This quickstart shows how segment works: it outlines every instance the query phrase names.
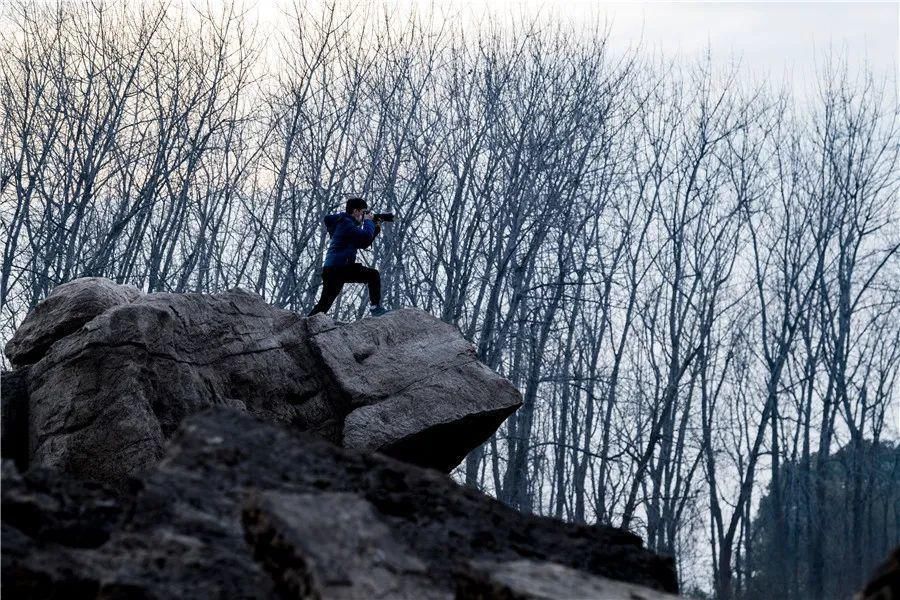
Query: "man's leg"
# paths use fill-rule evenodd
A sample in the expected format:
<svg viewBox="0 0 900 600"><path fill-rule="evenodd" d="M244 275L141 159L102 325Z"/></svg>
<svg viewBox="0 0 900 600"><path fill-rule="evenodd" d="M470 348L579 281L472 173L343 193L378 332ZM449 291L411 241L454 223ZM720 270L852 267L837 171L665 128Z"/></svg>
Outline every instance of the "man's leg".
<svg viewBox="0 0 900 600"><path fill-rule="evenodd" d="M345 281L352 282L367 283L370 303L373 306L380 305L381 299L381 284L379 271L375 269L366 267L356 262L354 265L350 265Z"/></svg>
<svg viewBox="0 0 900 600"><path fill-rule="evenodd" d="M338 269L327 267L322 270L322 289L320 298L316 305L309 314L309 316L328 311L339 294L345 281Z"/></svg>
<svg viewBox="0 0 900 600"><path fill-rule="evenodd" d="M370 302L373 307L381 304L381 286L380 273L378 270L371 268L367 268L368 280L367 280Z"/></svg>

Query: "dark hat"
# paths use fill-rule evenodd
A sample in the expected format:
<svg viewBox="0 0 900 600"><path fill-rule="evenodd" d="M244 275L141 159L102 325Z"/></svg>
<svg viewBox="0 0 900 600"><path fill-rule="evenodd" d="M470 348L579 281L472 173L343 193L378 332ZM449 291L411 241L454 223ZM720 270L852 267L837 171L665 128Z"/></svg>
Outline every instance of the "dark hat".
<svg viewBox="0 0 900 600"><path fill-rule="evenodd" d="M347 200L345 209L347 213L349 213L356 209L364 209L368 208L367 204L362 197L352 197Z"/></svg>

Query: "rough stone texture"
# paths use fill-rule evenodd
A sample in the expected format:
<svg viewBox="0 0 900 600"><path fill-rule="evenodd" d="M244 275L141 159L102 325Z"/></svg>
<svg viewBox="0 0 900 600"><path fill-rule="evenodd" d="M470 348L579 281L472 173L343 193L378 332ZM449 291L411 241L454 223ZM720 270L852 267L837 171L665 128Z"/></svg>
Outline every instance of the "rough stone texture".
<svg viewBox="0 0 900 600"><path fill-rule="evenodd" d="M113 491L97 483L78 481L45 469L33 469L23 476L19 475L11 461L3 461L2 480L2 587L4 595L11 598L96 598L102 570L106 569L106 557L91 550L105 544L119 523L122 512L120 501Z"/></svg>
<svg viewBox="0 0 900 600"><path fill-rule="evenodd" d="M511 384L475 361L473 348L456 329L421 311L409 309L341 326L322 314L310 319L269 305L256 295L237 290L215 295L161 293L142 295L135 289L99 279L85 279L61 286L27 318L14 339L36 337L20 331L69 331L78 322L78 329L48 345L50 334L38 336L47 348L25 374L28 402L9 412L14 430L28 432L26 460L21 459L22 440L9 441L18 449L15 458L20 467L33 464L55 468L81 477L114 483L148 468L161 457L165 443L186 416L215 405L243 409L261 419L319 435L336 443L385 453L426 466L450 470L473 448L484 441L522 401ZM35 358L37 345L10 344L17 349L9 359ZM77 300L87 301L87 308L78 309ZM54 326L52 318L63 319L64 325Z"/></svg>
<svg viewBox="0 0 900 600"><path fill-rule="evenodd" d="M539 562L525 559L501 563L486 561L475 561L470 564L470 570L462 572L457 587L456 600L552 600L558 598L571 598L617 600L676 600L677 596L642 586L592 575L553 562Z"/></svg>
<svg viewBox="0 0 900 600"><path fill-rule="evenodd" d="M638 537L616 529L575 525L519 513L475 491L458 486L444 474L390 459L383 454L447 471L490 434L522 401L513 386L481 365L457 329L411 308L350 324L338 324L322 314L310 319L267 305L260 297L236 289L222 294L143 294L102 279L72 281L30 314L11 348L10 360L21 368L2 374L3 457L2 508L2 585L9 597L58 598L445 598L486 585L503 593L527 594L543 588L519 574L510 581L485 576L484 564L501 565L504 574L526 559L543 569L574 568L580 577L560 578L558 598L572 598L588 573L673 591L677 584L672 560L644 550Z"/></svg>
<svg viewBox="0 0 900 600"><path fill-rule="evenodd" d="M339 387L350 395L352 410L344 422L343 446L381 452L403 459L418 457L447 472L461 461L469 450L488 437L520 404L519 394L507 380L499 377L476 359L475 348L450 325L432 319L420 311L405 309L390 313L390 318L368 319L349 327L332 328L311 336L312 343ZM451 442L466 439L464 445Z"/></svg>
<svg viewBox="0 0 900 600"><path fill-rule="evenodd" d="M27 468L29 456L28 415L29 403L27 385L30 367L26 366L10 371L0 371L0 430L0 456L13 461L20 470Z"/></svg>
<svg viewBox="0 0 900 600"><path fill-rule="evenodd" d="M335 600L394 598L453 600L449 591L436 588L429 580L426 563L410 554L408 549L396 540L370 503L355 494L346 493L292 494L267 492L252 498L244 509L243 522L255 556L273 577L278 591L289 597L306 597L314 595Z"/></svg>
<svg viewBox="0 0 900 600"><path fill-rule="evenodd" d="M328 391L304 342L304 320L297 314L267 306L259 297L244 293L206 295L161 293L146 295L131 303L113 307L89 322L77 333L57 342L43 359L31 367L29 378L30 412L30 459L35 464L52 467L86 478L112 482L150 467L161 457L164 445L184 417L217 404L246 410L263 419L321 432L329 438L337 436L339 407L325 400Z"/></svg>
<svg viewBox="0 0 900 600"><path fill-rule="evenodd" d="M107 541L120 516L121 507L115 492L99 483L60 477L59 473L44 469L34 469L21 476L10 461L3 461L2 481L3 485L2 514L4 525L10 525L37 541L79 548L91 548L99 546Z"/></svg>
<svg viewBox="0 0 900 600"><path fill-rule="evenodd" d="M643 550L639 537L611 528L570 524L517 512L482 494L457 485L448 476L378 455L343 449L314 436L293 433L234 410L214 409L186 418L158 465L128 486L119 499L123 507L105 542L93 548L77 548L20 527L22 519L7 523L7 496L12 489L20 497L31 493L4 472L3 549L3 590L12 597L195 598L364 597L353 592L391 590L422 592L424 598L450 595L472 578L473 566L482 561L504 564L520 560L557 563L585 573L624 580L666 591L677 590L673 560ZM563 579L553 598L578 597ZM93 491L101 499L108 497L104 487Z"/></svg>
<svg viewBox="0 0 900 600"><path fill-rule="evenodd" d="M29 314L6 345L5 352L11 363L16 366L33 363L40 359L54 342L76 331L93 318L112 307L131 302L142 295L141 291L132 286L120 285L108 279L102 278L81 278L60 285L53 289L50 295Z"/></svg>

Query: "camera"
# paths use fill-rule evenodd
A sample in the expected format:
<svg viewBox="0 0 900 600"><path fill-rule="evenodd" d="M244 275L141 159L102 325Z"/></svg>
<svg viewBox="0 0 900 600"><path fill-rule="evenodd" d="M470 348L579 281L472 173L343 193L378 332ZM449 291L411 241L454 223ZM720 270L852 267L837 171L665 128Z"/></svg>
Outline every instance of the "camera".
<svg viewBox="0 0 900 600"><path fill-rule="evenodd" d="M370 213L372 216L374 221L379 222L394 222L394 213Z"/></svg>

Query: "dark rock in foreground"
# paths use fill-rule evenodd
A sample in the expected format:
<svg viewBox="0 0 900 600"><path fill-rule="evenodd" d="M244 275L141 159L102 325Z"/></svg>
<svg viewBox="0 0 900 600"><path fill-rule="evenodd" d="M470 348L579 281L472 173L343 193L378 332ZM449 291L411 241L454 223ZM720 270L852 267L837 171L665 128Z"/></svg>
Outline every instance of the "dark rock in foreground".
<svg viewBox="0 0 900 600"><path fill-rule="evenodd" d="M572 524L521 514L477 492L459 486L443 474L376 455L341 448L306 434L294 434L235 410L217 409L188 418L173 438L162 460L116 498L103 486L70 482L61 474L53 487L36 473L20 478L5 463L3 489L3 591L11 597L231 598L450 598L483 597L487 588L506 598L573 597L599 583L592 576L608 577L671 592L677 588L672 560L645 551L638 537L617 529ZM527 573L554 573L559 578L550 596ZM73 507L85 507L85 536L73 536ZM566 568L580 571L579 577L568 577Z"/></svg>
<svg viewBox="0 0 900 600"><path fill-rule="evenodd" d="M457 597L476 599L487 598L501 598L505 600L541 600L560 597L586 599L673 600L678 597L642 586L588 574L553 562L542 562L523 559L502 563L483 561L472 561L469 570L463 573L457 584Z"/></svg>
<svg viewBox="0 0 900 600"><path fill-rule="evenodd" d="M26 366L14 371L6 371L0 372L0 428L0 457L14 461L19 470L24 470L28 467L30 450L29 445L29 430L28 374L30 369Z"/></svg>

